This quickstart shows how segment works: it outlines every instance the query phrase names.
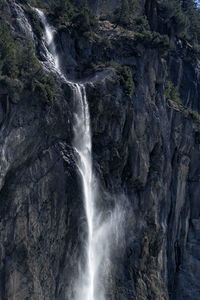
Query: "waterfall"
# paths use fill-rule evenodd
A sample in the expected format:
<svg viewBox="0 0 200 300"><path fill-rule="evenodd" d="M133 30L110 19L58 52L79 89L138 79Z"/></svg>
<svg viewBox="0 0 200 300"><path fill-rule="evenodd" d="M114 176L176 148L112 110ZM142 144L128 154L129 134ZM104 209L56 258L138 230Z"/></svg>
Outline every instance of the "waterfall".
<svg viewBox="0 0 200 300"><path fill-rule="evenodd" d="M84 262L80 263L78 278L74 280L73 291L66 298L70 300L106 300L105 292L110 266L111 249L116 251L120 242L122 246L123 242L119 238L122 228L122 221L124 217L123 209L118 205L110 212L105 216L97 209L96 200L98 185L95 177L93 173L92 162L92 144L91 137L90 116L85 86L82 84L69 81L66 76L62 71L60 67L59 56L57 52L54 39L55 29L49 25L43 12L39 9L35 9L43 24L45 30L44 39L44 48L46 52L46 62L44 66L49 68L62 78L65 82L71 86L73 93L75 106L73 127L74 131L74 136L73 145L76 155L76 163L80 173L83 192L84 205L87 224L87 237L84 250Z"/></svg>
<svg viewBox="0 0 200 300"><path fill-rule="evenodd" d="M32 8L35 10L39 17L44 27L45 32L44 35L43 47L45 51L46 61L44 62L44 66L53 71L59 74L59 75L64 81L68 82L66 78L60 69L60 67L59 56L56 50L56 46L54 40L54 36L55 32L54 28L49 25L46 18L45 14L40 10L36 8Z"/></svg>
<svg viewBox="0 0 200 300"><path fill-rule="evenodd" d="M72 87L74 95L74 100L76 104L76 110L74 113L74 140L73 145L76 152L77 160L77 164L81 177L82 182L85 213L87 221L87 229L86 256L86 262L82 268L79 275L78 284L75 285L75 300L104 300L103 289L98 296L96 290L98 278L98 268L100 261L99 259L98 248L97 232L95 232L95 218L97 218L95 211L95 198L93 186L94 184L94 177L92 169L92 148L90 124L90 116L85 87L83 84L80 84L69 81L60 69L59 56L56 50L56 46L54 40L54 36L55 30L49 25L43 12L39 9L35 9L39 16L43 24L45 31L44 37L45 41L46 56L50 67L55 71Z"/></svg>
<svg viewBox="0 0 200 300"><path fill-rule="evenodd" d="M94 202L93 183L92 160L92 147L90 127L90 118L86 95L85 89L83 85L78 85L75 94L76 99L83 100L79 102L78 109L75 115L74 134L74 147L77 153L78 158L77 161L77 165L81 175L83 189L85 210L87 221L88 230L88 234L86 248L86 264L85 269L83 273L85 278L80 279L76 290L79 290L81 285L81 296L76 291L76 299L79 300L79 299L94 300L95 282L95 264L94 241L94 225L95 209Z"/></svg>

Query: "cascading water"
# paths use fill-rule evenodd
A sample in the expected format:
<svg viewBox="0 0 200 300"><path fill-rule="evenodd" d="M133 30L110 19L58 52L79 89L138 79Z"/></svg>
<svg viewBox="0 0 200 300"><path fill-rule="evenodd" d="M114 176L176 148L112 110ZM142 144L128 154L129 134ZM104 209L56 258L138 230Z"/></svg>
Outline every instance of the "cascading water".
<svg viewBox="0 0 200 300"><path fill-rule="evenodd" d="M77 165L81 175L83 189L86 220L87 218L88 234L86 248L86 263L84 269L79 277L84 279L78 280L79 284L79 287L76 286L75 299L94 300L100 299L102 300L105 298L95 295L95 290L98 270L96 261L98 261L98 254L95 242L95 230L94 226L95 212L95 206L94 202L95 196L93 192L92 152L92 148L90 124L90 117L85 88L83 84L74 83L67 80L67 79L60 69L59 62L59 57L56 51L56 47L54 41L54 29L49 25L43 12L38 9L35 9L39 16L44 26L45 32L45 38L47 57L50 61L50 65L53 65L53 69L57 71L73 89L74 93L74 99L77 106L75 114L74 131L74 141L73 145L76 151L77 157Z"/></svg>
<svg viewBox="0 0 200 300"><path fill-rule="evenodd" d="M81 296L88 300L94 300L95 282L95 261L94 263L95 256L93 244L94 236L94 218L95 214L94 197L92 186L93 186L92 159L91 153L92 149L91 137L90 126L90 119L88 106L87 102L85 89L83 85L78 85L75 95L77 99L82 99L83 101L79 102L78 109L75 115L74 138L74 147L76 150L78 156L77 165L81 174L83 188L85 207L85 211L87 220L88 230L88 234L86 250L87 259L86 266L85 275L84 281L85 280L84 286L81 287ZM79 291L76 295L76 298L80 298ZM78 290L77 286L75 290ZM78 284L81 285L81 282Z"/></svg>
<svg viewBox="0 0 200 300"><path fill-rule="evenodd" d="M44 46L45 54L47 60L45 65L47 64L49 68L56 72L66 81L67 81L65 77L62 73L60 69L59 56L57 53L55 44L54 39L55 30L48 24L45 14L40 10L36 8L34 8L41 20L44 26L45 34L44 33L45 42L43 46Z"/></svg>
<svg viewBox="0 0 200 300"><path fill-rule="evenodd" d="M61 70L59 60L59 56L56 50L56 46L54 40L54 36L55 30L49 25L43 12L39 9L35 9L39 16L44 26L45 32L45 37L44 46L46 54L46 63L43 65L55 72L67 83L72 87L74 95L74 100L76 107L74 114L74 137L73 146L75 150L77 159L76 161L81 177L82 183L85 212L87 223L87 240L85 250L85 260L84 264L80 264L80 269L78 277L74 284L73 296L67 296L67 299L72 300L105 300L105 288L104 284L108 275L111 244L111 241L114 246L118 244L116 232L118 234L119 230L119 226L123 217L123 211L117 207L109 214L108 218L102 218L101 212L97 211L95 202L96 196L97 186L92 167L92 147L90 123L90 116L85 87L83 84L75 83L68 80Z"/></svg>

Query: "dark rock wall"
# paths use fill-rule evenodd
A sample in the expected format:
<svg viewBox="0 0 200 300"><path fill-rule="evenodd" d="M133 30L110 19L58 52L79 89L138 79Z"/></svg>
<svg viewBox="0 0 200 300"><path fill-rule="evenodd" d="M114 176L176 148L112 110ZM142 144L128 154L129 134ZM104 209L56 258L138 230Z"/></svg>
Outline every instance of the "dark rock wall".
<svg viewBox="0 0 200 300"><path fill-rule="evenodd" d="M19 105L10 105L9 110L1 128L1 155L0 230L1 244L0 259L1 263L0 268L1 286L0 291L1 299L64 299L62 295L63 290L62 285L67 286L66 274L72 274L72 262L79 242L77 237L80 225L75 220L83 214L80 186L77 177L77 171L72 158L73 153L67 144L70 138L69 121L69 103L63 99L58 100L52 107L43 107L35 102L40 100L24 96ZM69 242L71 237L75 237L70 242L74 244L73 253Z"/></svg>
<svg viewBox="0 0 200 300"><path fill-rule="evenodd" d="M115 287L116 294L113 299L123 299L125 294L127 299L186 299L199 299L199 287L197 273L199 269L198 254L198 238L199 210L198 195L199 183L198 179L199 132L192 120L185 117L183 113L178 110L165 100L163 88L159 81L165 80L167 64L159 56L157 50L143 49L141 55L136 64L138 83L134 96L130 100L119 96L119 92L109 81L102 86L101 94L102 98L96 103L97 98L89 94L91 108L94 150L94 156L103 175L103 181L108 189L115 193L119 192L120 188L124 189L131 205L127 218L127 238L126 253L123 259L124 272L122 277L120 272L121 264L117 271ZM114 89L113 97L105 97ZM183 71L181 79L187 76ZM186 85L190 86L189 80Z"/></svg>
<svg viewBox="0 0 200 300"><path fill-rule="evenodd" d="M199 203L200 175L199 127L195 120L185 114L183 108L175 103L165 99L164 86L168 73L173 81L178 83L184 105L199 111L199 61L193 57L185 45L169 55L164 55L160 49L155 49L137 44L131 39L118 36L111 41L111 49L106 49L61 30L57 37L58 48L65 61L72 61L68 71L72 77L83 74L88 76L90 82L86 87L91 116L94 168L97 175L101 195L99 205L105 211L113 205L113 201L119 201L125 210L125 239L122 251L116 251L111 260L112 275L108 282L107 298L115 300L129 299L146 300L180 300L185 299L200 300L200 273L200 207ZM69 87L61 84L63 94L50 106L43 103L41 99L34 99L30 92L25 93L18 104L12 104L2 95L0 108L1 124L0 153L1 157L0 174L0 295L1 300L44 299L73 299L70 293L78 267L77 260L80 255L84 238L85 221L79 176L74 161L74 154L71 145L72 136L73 98ZM84 63L98 59L104 61L114 60L127 65L134 70L135 90L131 97L125 94L124 88L113 67L96 73L88 73ZM151 6L146 6L147 11L151 10Z"/></svg>

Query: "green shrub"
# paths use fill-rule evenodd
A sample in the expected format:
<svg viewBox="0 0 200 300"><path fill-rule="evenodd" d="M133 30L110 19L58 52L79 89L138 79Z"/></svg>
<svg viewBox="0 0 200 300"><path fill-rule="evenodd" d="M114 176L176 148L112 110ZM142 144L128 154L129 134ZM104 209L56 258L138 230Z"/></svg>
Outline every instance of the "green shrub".
<svg viewBox="0 0 200 300"><path fill-rule="evenodd" d="M123 66L114 61L111 61L107 63L107 66L111 66L112 67L116 70L119 77L119 80L124 89L125 94L128 96L132 96L133 93L135 88L135 83L133 79L133 73L131 68L127 66Z"/></svg>
<svg viewBox="0 0 200 300"><path fill-rule="evenodd" d="M26 79L32 78L40 67L40 63L35 54L35 50L33 45L31 41L29 40L25 40L21 48L19 48L18 53L18 66L20 74L20 76Z"/></svg>
<svg viewBox="0 0 200 300"><path fill-rule="evenodd" d="M163 23L165 24L167 30L171 35L171 29L178 35L185 33L186 30L188 25L188 19L186 15L182 12L181 6L179 2L175 0L169 0L171 1L166 0L162 0L159 4L159 14Z"/></svg>
<svg viewBox="0 0 200 300"><path fill-rule="evenodd" d="M17 103L20 99L20 95L23 89L23 84L20 80L16 79L9 78L8 76L1 76L0 79L0 83L7 91L8 96L10 100L14 103Z"/></svg>
<svg viewBox="0 0 200 300"><path fill-rule="evenodd" d="M0 9L2 9L5 2L4 0L0 0Z"/></svg>
<svg viewBox="0 0 200 300"><path fill-rule="evenodd" d="M131 68L127 66L122 66L121 68L120 77L120 81L123 86L124 86L124 91L126 95L131 96L132 96L133 92L135 88L135 84L133 80L133 76Z"/></svg>
<svg viewBox="0 0 200 300"><path fill-rule="evenodd" d="M129 66L121 65L115 61L108 61L104 63L100 62L97 63L99 64L91 64L90 66L94 71L95 72L106 68L110 68L114 69L117 75L118 79L118 80L123 88L124 92L127 96L132 96L134 92L135 88L134 72L133 71ZM110 79L111 81L113 80L111 79Z"/></svg>
<svg viewBox="0 0 200 300"><path fill-rule="evenodd" d="M121 6L115 10L114 14L113 15L112 20L116 25L129 26L133 24L133 22L137 15L139 6L139 0L125 0L121 1Z"/></svg>
<svg viewBox="0 0 200 300"><path fill-rule="evenodd" d="M184 38L188 40L192 43L200 44L200 11L197 5L197 1L193 0L181 0L183 1L175 0L163 0L158 2L158 12L160 19L163 24L165 28L166 33L170 35L175 35L179 37Z"/></svg>
<svg viewBox="0 0 200 300"><path fill-rule="evenodd" d="M39 62L35 54L35 50L31 41L26 39L18 41L14 39L10 32L10 28L7 25L0 23L0 37L1 35L0 44L0 70L1 74L13 78L21 77L27 78L31 76L36 70L39 66Z"/></svg>
<svg viewBox="0 0 200 300"><path fill-rule="evenodd" d="M0 72L4 75L6 75L14 78L18 75L17 56L17 49L15 41L10 32L7 25L0 23L0 55L1 67Z"/></svg>
<svg viewBox="0 0 200 300"><path fill-rule="evenodd" d="M150 30L149 22L148 21L146 17L147 16L142 16L135 18L134 22L135 24L135 29L137 32L141 32L141 33L145 31Z"/></svg>
<svg viewBox="0 0 200 300"><path fill-rule="evenodd" d="M159 48L165 50L169 50L170 46L169 39L167 35L162 35L157 32L153 31L146 30L141 33L135 33L135 39L139 42L144 44L151 48Z"/></svg>
<svg viewBox="0 0 200 300"><path fill-rule="evenodd" d="M74 15L71 20L72 23L74 28L79 32L81 33L86 32L93 32L97 30L98 26L98 22L97 18L93 15L87 6L86 6L82 8L81 8L79 12Z"/></svg>
<svg viewBox="0 0 200 300"><path fill-rule="evenodd" d="M55 98L57 94L57 85L54 79L51 75L48 75L43 72L37 74L37 77L33 78L31 85L31 89L33 93L34 93L43 101L47 103L52 103Z"/></svg>
<svg viewBox="0 0 200 300"><path fill-rule="evenodd" d="M179 104L181 103L181 100L180 95L177 89L171 81L167 81L165 85L165 96L167 100L170 100L175 102Z"/></svg>
<svg viewBox="0 0 200 300"><path fill-rule="evenodd" d="M185 109L184 111L184 115L187 117L191 117L194 121L199 122L200 122L200 114L198 112L191 109Z"/></svg>
<svg viewBox="0 0 200 300"><path fill-rule="evenodd" d="M60 24L68 22L70 22L71 18L75 15L76 11L76 10L71 1L69 0L58 0L50 3L49 8L49 15L52 20L57 23Z"/></svg>
<svg viewBox="0 0 200 300"><path fill-rule="evenodd" d="M55 81L52 76L46 75L42 69L38 59L37 58L35 53L35 49L31 41L26 39L21 39L20 42L14 38L11 34L11 30L8 25L1 23L0 24L0 81L6 90L10 100L16 104L19 100L23 89L29 89L31 86L32 92L42 97L44 101L49 103L52 102L56 95L57 86Z"/></svg>
<svg viewBox="0 0 200 300"><path fill-rule="evenodd" d="M186 38L191 42L193 43L200 44L200 11L198 7L197 6L197 1L191 0L182 0L182 10L187 17L188 19L188 25Z"/></svg>

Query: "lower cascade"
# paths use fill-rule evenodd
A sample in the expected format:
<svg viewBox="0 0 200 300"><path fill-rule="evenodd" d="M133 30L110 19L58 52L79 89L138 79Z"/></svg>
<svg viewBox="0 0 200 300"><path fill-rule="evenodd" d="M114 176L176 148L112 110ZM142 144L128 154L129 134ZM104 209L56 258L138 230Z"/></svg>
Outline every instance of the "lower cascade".
<svg viewBox="0 0 200 300"><path fill-rule="evenodd" d="M78 295L78 300L82 296L86 299L91 300L95 299L94 297L95 283L95 257L96 255L94 245L94 225L95 209L93 200L94 198L92 187L93 182L92 163L92 144L91 140L90 119L89 110L87 102L86 93L84 85L78 85L77 83L76 87L74 97L79 100L77 104L78 105L78 109L75 115L74 136L74 147L77 153L77 165L80 172L82 181L84 197L85 211L87 220L88 230L88 237L86 249L87 249L86 277L86 281L85 285L81 291L82 295Z"/></svg>

